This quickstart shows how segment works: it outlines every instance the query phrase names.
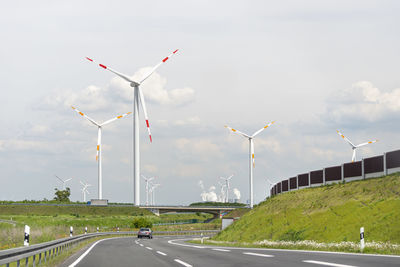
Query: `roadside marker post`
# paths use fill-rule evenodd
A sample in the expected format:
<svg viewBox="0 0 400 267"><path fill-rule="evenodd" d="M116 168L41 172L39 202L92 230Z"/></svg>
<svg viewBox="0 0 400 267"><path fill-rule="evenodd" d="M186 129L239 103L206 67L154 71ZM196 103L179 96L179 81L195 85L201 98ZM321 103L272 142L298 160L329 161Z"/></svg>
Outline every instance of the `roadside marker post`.
<svg viewBox="0 0 400 267"><path fill-rule="evenodd" d="M73 235L73 228L74 227L70 226L70 237L74 236Z"/></svg>
<svg viewBox="0 0 400 267"><path fill-rule="evenodd" d="M30 231L30 227L27 225L25 225L24 236L24 246L29 246L29 241Z"/></svg>
<svg viewBox="0 0 400 267"><path fill-rule="evenodd" d="M87 234L87 227L85 227L85 234Z"/></svg>
<svg viewBox="0 0 400 267"><path fill-rule="evenodd" d="M97 227L97 234L99 231L99 227Z"/></svg>
<svg viewBox="0 0 400 267"><path fill-rule="evenodd" d="M360 230L360 246L361 252L362 252L365 246L364 235L364 227L361 227Z"/></svg>

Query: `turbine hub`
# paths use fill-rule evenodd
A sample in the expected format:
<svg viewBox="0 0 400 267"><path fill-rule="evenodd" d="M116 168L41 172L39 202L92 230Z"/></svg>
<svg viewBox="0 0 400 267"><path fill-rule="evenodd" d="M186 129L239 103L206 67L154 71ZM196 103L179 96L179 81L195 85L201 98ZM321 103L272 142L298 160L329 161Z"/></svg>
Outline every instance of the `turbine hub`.
<svg viewBox="0 0 400 267"><path fill-rule="evenodd" d="M132 87L138 87L139 85L139 84L135 82L131 82L130 85Z"/></svg>

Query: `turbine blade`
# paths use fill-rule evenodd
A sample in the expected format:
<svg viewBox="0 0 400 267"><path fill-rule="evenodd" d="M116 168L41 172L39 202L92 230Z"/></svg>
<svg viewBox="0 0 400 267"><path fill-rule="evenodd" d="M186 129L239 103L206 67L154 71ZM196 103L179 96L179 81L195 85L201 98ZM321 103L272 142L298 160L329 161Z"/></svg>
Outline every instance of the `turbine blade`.
<svg viewBox="0 0 400 267"><path fill-rule="evenodd" d="M94 63L96 63L102 68L107 70L113 73L127 81L131 83L138 84L126 75L119 72L106 66L102 64L100 64L95 61L92 59L88 57L86 57L86 59Z"/></svg>
<svg viewBox="0 0 400 267"><path fill-rule="evenodd" d="M144 76L144 78L138 83L141 84L149 77L154 73L157 68L158 68L164 63L178 51L178 49L177 49L174 51L169 55L165 58L159 63L155 66L154 66L150 72Z"/></svg>
<svg viewBox="0 0 400 267"><path fill-rule="evenodd" d="M99 158L99 154L101 143L101 138L100 129L99 127L98 139L96 151L97 151L96 154L96 160L97 162Z"/></svg>
<svg viewBox="0 0 400 267"><path fill-rule="evenodd" d="M353 143L340 132L337 130L337 133L349 144L352 148L356 147Z"/></svg>
<svg viewBox="0 0 400 267"><path fill-rule="evenodd" d="M97 126L100 126L98 123L88 116L80 111L76 108L72 106L70 107L74 110L79 114L84 117L92 123Z"/></svg>
<svg viewBox="0 0 400 267"><path fill-rule="evenodd" d="M373 140L371 141L367 141L369 142L362 143L356 146L357 148L360 147L370 144L375 143L379 140Z"/></svg>
<svg viewBox="0 0 400 267"><path fill-rule="evenodd" d="M84 186L86 186L81 180L80 183Z"/></svg>
<svg viewBox="0 0 400 267"><path fill-rule="evenodd" d="M140 89L141 88L137 88L137 90L139 90L139 95L141 104L144 114L144 115L146 122L147 130L149 135L150 141L151 142L152 142L152 138L151 134L150 127L148 119L147 111L145 103L143 94L141 90Z"/></svg>
<svg viewBox="0 0 400 267"><path fill-rule="evenodd" d="M235 133L239 134L247 138L252 138L246 134L239 131L230 127L225 125L224 127L230 130Z"/></svg>
<svg viewBox="0 0 400 267"><path fill-rule="evenodd" d="M226 179L229 180L234 176L234 175L233 174Z"/></svg>
<svg viewBox="0 0 400 267"><path fill-rule="evenodd" d="M106 121L101 124L101 126L103 126L112 122L118 119L120 119L132 113L133 112L130 112L126 113L122 115L120 115L116 117Z"/></svg>
<svg viewBox="0 0 400 267"><path fill-rule="evenodd" d="M264 127L254 133L252 137L254 137L270 126L276 122L274 121L271 122Z"/></svg>
<svg viewBox="0 0 400 267"><path fill-rule="evenodd" d="M251 146L251 156L253 165L253 169L255 167L255 163L254 152L254 142L252 139Z"/></svg>
<svg viewBox="0 0 400 267"><path fill-rule="evenodd" d="M60 181L64 183L64 181L56 175L55 175Z"/></svg>
<svg viewBox="0 0 400 267"><path fill-rule="evenodd" d="M66 179L64 182L70 181L72 178L68 178L70 179Z"/></svg>

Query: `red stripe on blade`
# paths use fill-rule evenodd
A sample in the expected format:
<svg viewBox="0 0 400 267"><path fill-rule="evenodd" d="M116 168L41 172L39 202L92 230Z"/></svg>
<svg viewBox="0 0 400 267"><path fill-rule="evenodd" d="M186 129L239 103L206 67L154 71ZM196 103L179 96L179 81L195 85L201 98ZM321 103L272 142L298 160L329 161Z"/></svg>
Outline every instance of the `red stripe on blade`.
<svg viewBox="0 0 400 267"><path fill-rule="evenodd" d="M166 62L168 59L168 57L166 57L166 58L162 60L162 62Z"/></svg>
<svg viewBox="0 0 400 267"><path fill-rule="evenodd" d="M99 64L99 66L105 69L107 69L107 67L105 65L101 64Z"/></svg>
<svg viewBox="0 0 400 267"><path fill-rule="evenodd" d="M86 59L93 62L94 61L90 58L86 57Z"/></svg>
<svg viewBox="0 0 400 267"><path fill-rule="evenodd" d="M179 50L177 49L172 53L174 54Z"/></svg>
<svg viewBox="0 0 400 267"><path fill-rule="evenodd" d="M147 127L149 127L149 123L147 119L146 121Z"/></svg>
<svg viewBox="0 0 400 267"><path fill-rule="evenodd" d="M149 138L150 136L150 142L152 142L152 138L150 134Z"/></svg>

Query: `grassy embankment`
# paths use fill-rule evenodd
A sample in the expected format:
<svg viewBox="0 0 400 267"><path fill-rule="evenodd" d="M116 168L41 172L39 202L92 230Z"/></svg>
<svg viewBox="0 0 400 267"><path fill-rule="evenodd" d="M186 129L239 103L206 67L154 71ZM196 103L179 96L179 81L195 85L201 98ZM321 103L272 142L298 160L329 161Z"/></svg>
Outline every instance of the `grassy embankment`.
<svg viewBox="0 0 400 267"><path fill-rule="evenodd" d="M97 226L102 231L116 231L117 226L122 231L130 231L134 230L132 223L137 216L143 216L154 223L164 223L182 221L197 220L201 222L211 217L211 215L205 214L164 214L159 217L146 210L131 206L111 207L75 206L40 206L18 205L0 205L0 219L16 221L16 227L8 223L0 222L0 250L21 246L23 242L24 225L27 224L31 227L30 242L32 244L44 242L69 236L69 227L74 226L74 234L82 234L86 225L89 232L95 232ZM198 223L194 224L153 226L153 230L158 231L168 231L218 229L221 225L217 223L207 224Z"/></svg>
<svg viewBox="0 0 400 267"><path fill-rule="evenodd" d="M240 219L213 238L208 242L229 245L239 245L265 247L292 248L326 250L351 251L359 251L359 241L360 227L365 227L365 238L367 245L364 252L372 252L396 254L400 254L400 174L396 173L382 178L377 178L305 189L286 193L273 197L257 205L254 209L243 215Z"/></svg>

